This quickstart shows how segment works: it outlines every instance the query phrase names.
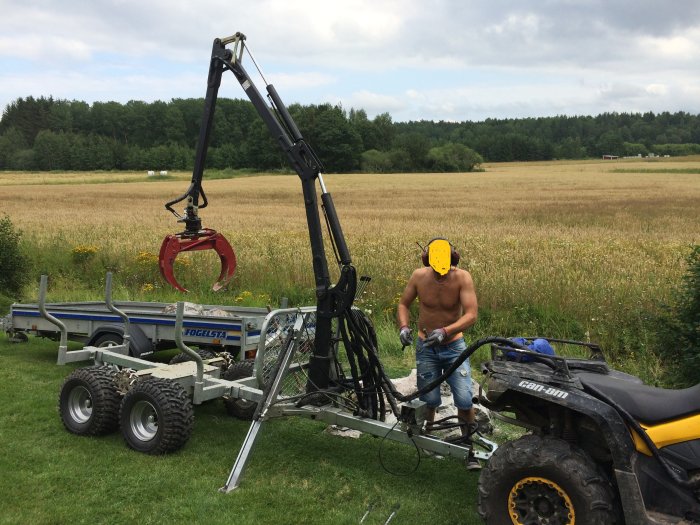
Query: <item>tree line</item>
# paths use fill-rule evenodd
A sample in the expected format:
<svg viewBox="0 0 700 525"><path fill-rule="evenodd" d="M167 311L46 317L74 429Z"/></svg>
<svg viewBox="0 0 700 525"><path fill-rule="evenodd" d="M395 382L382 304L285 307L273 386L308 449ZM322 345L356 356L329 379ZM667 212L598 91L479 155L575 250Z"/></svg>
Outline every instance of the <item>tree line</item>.
<svg viewBox="0 0 700 525"><path fill-rule="evenodd" d="M377 172L472 171L485 161L519 161L590 158L605 155L630 156L699 154L700 150L700 116L687 113L606 113L596 116L563 116L516 119L489 119L478 122L413 121L395 123L387 112L369 119L364 109L344 109L330 104L310 105L293 104L288 108L308 142L314 147L328 172ZM83 102L31 96L17 99L5 107L0 122L0 170L192 170L204 99L174 99L169 102ZM287 169L287 161L248 100L221 98L217 103L207 164L208 168L270 170Z"/></svg>

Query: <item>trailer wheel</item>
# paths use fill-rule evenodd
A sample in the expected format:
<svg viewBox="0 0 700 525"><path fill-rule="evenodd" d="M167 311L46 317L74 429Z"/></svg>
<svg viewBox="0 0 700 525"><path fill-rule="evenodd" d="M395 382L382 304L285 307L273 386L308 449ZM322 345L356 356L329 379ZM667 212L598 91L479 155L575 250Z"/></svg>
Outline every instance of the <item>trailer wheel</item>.
<svg viewBox="0 0 700 525"><path fill-rule="evenodd" d="M107 434L117 429L119 421L119 406L121 399L115 381L115 372L113 368L108 366L91 366L74 370L63 382L59 396L59 410L61 419L66 429L73 434L94 436Z"/></svg>
<svg viewBox="0 0 700 525"><path fill-rule="evenodd" d="M153 455L170 453L182 448L189 438L194 424L194 413L191 401L185 389L176 382L160 378L150 378L137 382L134 386L123 398L119 415L122 434L128 446L137 451Z"/></svg>
<svg viewBox="0 0 700 525"><path fill-rule="evenodd" d="M224 403L228 414L237 418L248 421L252 420L257 406L256 402L238 398L224 397ZM222 375L222 379L229 381L233 381L253 377L254 363L253 359L234 362Z"/></svg>
<svg viewBox="0 0 700 525"><path fill-rule="evenodd" d="M95 340L92 346L104 348L107 348L111 346L118 346L123 344L123 336L116 333L109 332L101 335Z"/></svg>
<svg viewBox="0 0 700 525"><path fill-rule="evenodd" d="M613 488L605 475L589 456L580 449L558 438L528 435L497 448L479 478L478 512L487 524L506 524L523 525L533 523L546 523L552 525L562 525L574 523L578 525L605 525L621 523L619 509Z"/></svg>
<svg viewBox="0 0 700 525"><path fill-rule="evenodd" d="M185 362L194 360L188 353L183 352L174 356L169 362L169 364L176 364ZM217 353L207 349L199 349L195 351L203 360L215 358Z"/></svg>

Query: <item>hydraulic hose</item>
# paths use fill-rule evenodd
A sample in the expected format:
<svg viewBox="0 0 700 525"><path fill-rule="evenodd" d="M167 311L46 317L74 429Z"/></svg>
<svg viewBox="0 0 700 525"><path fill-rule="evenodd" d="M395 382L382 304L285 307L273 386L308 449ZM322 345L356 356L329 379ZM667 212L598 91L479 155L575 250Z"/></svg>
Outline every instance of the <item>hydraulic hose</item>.
<svg viewBox="0 0 700 525"><path fill-rule="evenodd" d="M371 401L372 408L378 403L383 410L383 400L386 395L394 413L398 412L396 401L406 402L415 399L437 387L449 377L457 368L479 348L488 344L500 344L523 350L529 350L527 347L503 337L490 337L479 339L467 347L444 373L424 387L406 395L399 393L386 373L377 352L375 339L370 336L369 330L371 326L364 316L354 314L352 310L348 309L342 314L341 331L349 360L357 395L366 398L370 394L379 398L377 402Z"/></svg>
<svg viewBox="0 0 700 525"><path fill-rule="evenodd" d="M402 395L397 391L390 380L382 369L382 373L393 396L400 401L404 402L413 400L437 387L443 382L468 358L478 349L483 346L489 344L498 344L510 346L518 349L529 350L528 348L503 337L492 336L480 339L471 344L465 349L448 369L440 376L424 387L408 395Z"/></svg>

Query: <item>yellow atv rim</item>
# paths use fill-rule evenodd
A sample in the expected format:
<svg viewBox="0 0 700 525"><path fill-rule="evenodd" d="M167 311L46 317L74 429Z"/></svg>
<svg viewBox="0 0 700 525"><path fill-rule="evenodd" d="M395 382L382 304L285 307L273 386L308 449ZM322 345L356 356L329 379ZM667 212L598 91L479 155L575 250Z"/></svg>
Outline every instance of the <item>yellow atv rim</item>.
<svg viewBox="0 0 700 525"><path fill-rule="evenodd" d="M509 494L508 501L508 512L514 525L548 524L553 525L575 525L575 513L573 505L567 493L557 484L547 479L539 477L526 477L514 484Z"/></svg>

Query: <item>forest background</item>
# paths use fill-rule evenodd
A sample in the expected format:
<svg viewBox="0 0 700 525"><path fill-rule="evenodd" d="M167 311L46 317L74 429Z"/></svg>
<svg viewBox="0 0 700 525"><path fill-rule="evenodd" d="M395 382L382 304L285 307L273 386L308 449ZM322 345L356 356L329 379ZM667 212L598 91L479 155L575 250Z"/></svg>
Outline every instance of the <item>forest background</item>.
<svg viewBox="0 0 700 525"><path fill-rule="evenodd" d="M700 154L700 116L687 113L606 113L595 116L563 116L517 119L489 119L478 122L415 121L395 123L387 112L370 119L365 111L327 104L313 105L292 104L289 109L306 138L324 161L326 172L462 172L477 169L482 162L599 158L604 155L625 156L674 156ZM27 97L19 98L5 107L0 124L0 170L192 170L204 99L174 99L169 102L86 102ZM220 98L217 105L206 168L288 171L287 163L248 100Z"/></svg>

